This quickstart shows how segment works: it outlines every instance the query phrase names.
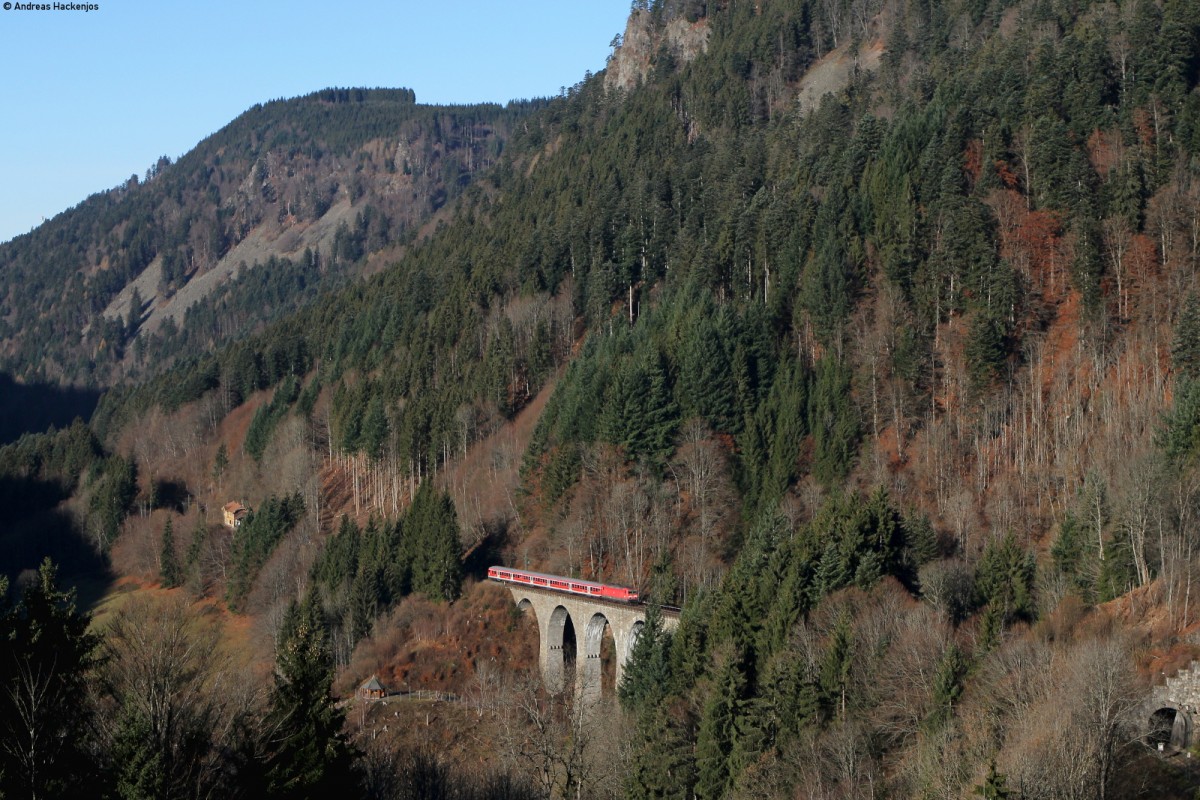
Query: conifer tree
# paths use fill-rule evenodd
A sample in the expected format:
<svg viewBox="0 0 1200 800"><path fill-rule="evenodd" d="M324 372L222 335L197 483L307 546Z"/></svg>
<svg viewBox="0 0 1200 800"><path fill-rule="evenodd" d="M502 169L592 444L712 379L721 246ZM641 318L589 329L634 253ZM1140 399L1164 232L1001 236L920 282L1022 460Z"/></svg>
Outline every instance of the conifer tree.
<svg viewBox="0 0 1200 800"><path fill-rule="evenodd" d="M1032 620L1036 610L1034 599L1034 583L1036 567L1032 554L1027 552L1017 544L1011 533L1001 540L993 541L985 551L976 568L976 588L980 596L980 605L987 604L994 605L1005 623L1019 619Z"/></svg>
<svg viewBox="0 0 1200 800"><path fill-rule="evenodd" d="M105 460L90 501L90 522L98 544L102 549L108 547L118 534L121 524L136 495L137 466L133 460L114 455Z"/></svg>
<svg viewBox="0 0 1200 800"><path fill-rule="evenodd" d="M131 338L136 334L141 323L144 302L139 290L135 285L130 299L125 332L126 338Z"/></svg>
<svg viewBox="0 0 1200 800"><path fill-rule="evenodd" d="M202 516L197 518L196 526L193 530L192 535L185 558L185 570L188 580L198 587L203 578L200 566L200 557L203 551L207 538L207 528Z"/></svg>
<svg viewBox="0 0 1200 800"><path fill-rule="evenodd" d="M927 515L905 517L902 524L904 544L904 566L907 573L904 577L909 588L914 588L917 582L916 575L920 567L935 560L939 554L937 535Z"/></svg>
<svg viewBox="0 0 1200 800"><path fill-rule="evenodd" d="M821 706L827 716L843 716L846 710L848 685L853 654L853 632L848 611L844 610L839 616L830 637L830 642L821 661L817 678Z"/></svg>
<svg viewBox="0 0 1200 800"><path fill-rule="evenodd" d="M983 783L975 786L972 793L987 800L1005 800L1013 795L1007 787L1005 775L997 770L995 759L990 762L988 773Z"/></svg>
<svg viewBox="0 0 1200 800"><path fill-rule="evenodd" d="M461 589L462 574L458 522L452 498L425 482L418 491L403 524L411 566L412 591L426 593L432 600L454 600Z"/></svg>
<svg viewBox="0 0 1200 800"><path fill-rule="evenodd" d="M149 800L169 795L169 779L164 752L154 746L152 726L144 716L134 711L127 711L122 713L113 741L112 756L116 764L116 791L123 800Z"/></svg>
<svg viewBox="0 0 1200 800"><path fill-rule="evenodd" d="M700 309L692 323L685 330L680 357L679 398L688 415L702 416L715 431L731 431L735 417L735 397L730 360L716 326L709 315L712 309Z"/></svg>
<svg viewBox="0 0 1200 800"><path fill-rule="evenodd" d="M647 612L645 621L624 668L618 692L621 702L626 708L633 708L658 702L666 690L669 676L667 657L670 646L670 634L663 630L661 607L652 604Z"/></svg>
<svg viewBox="0 0 1200 800"><path fill-rule="evenodd" d="M1095 539L1087 534L1075 513L1068 510L1059 526L1059 533L1051 547L1050 553L1058 570L1069 579L1081 598L1088 602L1093 602L1095 583L1102 564L1098 558L1097 548Z"/></svg>
<svg viewBox="0 0 1200 800"><path fill-rule="evenodd" d="M814 452L813 475L830 486L841 480L849 470L856 452L860 433L859 420L851 394L851 372L845 365L828 355L817 364L815 385L809 399L809 426L814 438Z"/></svg>
<svg viewBox="0 0 1200 800"><path fill-rule="evenodd" d="M270 796L285 798L314 798L334 796L350 785L353 751L342 733L344 713L337 708L331 693L333 671L326 630L322 622L316 596L310 593L300 605L292 603L283 622L268 716L272 739L267 765L267 781Z"/></svg>
<svg viewBox="0 0 1200 800"><path fill-rule="evenodd" d="M64 591L57 587L57 569L47 558L39 569L36 579L24 592L15 609L0 608L0 698L0 794L15 797L52 797L85 796L92 766L86 751L93 712L86 690L87 677L97 661L98 636L89 632L90 616L76 611L74 590Z"/></svg>
<svg viewBox="0 0 1200 800"><path fill-rule="evenodd" d="M980 629L977 647L977 653L987 653L999 644L1001 635L1003 631L1003 613L996 604L988 604L984 609L980 619Z"/></svg>
<svg viewBox="0 0 1200 800"><path fill-rule="evenodd" d="M1193 381L1200 377L1200 300L1195 293L1190 293L1184 303L1177 322L1171 352L1173 366L1182 380Z"/></svg>
<svg viewBox="0 0 1200 800"><path fill-rule="evenodd" d="M164 525L161 537L160 572L163 586L167 588L173 588L179 585L181 581L181 571L175 551L172 519L169 516Z"/></svg>
<svg viewBox="0 0 1200 800"><path fill-rule="evenodd" d="M1163 426L1156 435L1156 442L1170 460L1177 463L1186 461L1194 457L1200 447L1200 380L1183 379L1178 383L1173 406L1164 416Z"/></svg>
<svg viewBox="0 0 1200 800"><path fill-rule="evenodd" d="M366 637L370 632L375 619L377 608L377 592L370 572L362 569L353 583L351 594L351 606L350 610L352 638L355 643Z"/></svg>
<svg viewBox="0 0 1200 800"><path fill-rule="evenodd" d="M952 716L954 706L963 690L963 682L969 666L966 656L957 645L952 643L943 655L934 678L933 706L929 719L930 724L936 726L944 723Z"/></svg>
<svg viewBox="0 0 1200 800"><path fill-rule="evenodd" d="M694 734L690 727L691 718L677 719L662 703L645 707L639 714L636 734L639 746L633 749L632 762L626 781L626 796L632 800L660 800L664 798L677 798L683 800L694 797L694 789L696 782L696 754L693 745Z"/></svg>
<svg viewBox="0 0 1200 800"><path fill-rule="evenodd" d="M739 658L730 658L719 676L704 710L696 740L696 752L697 774L696 797L706 800L718 800L726 795L732 780L729 761L735 743L737 716L746 688L746 680Z"/></svg>
<svg viewBox="0 0 1200 800"><path fill-rule="evenodd" d="M377 393L372 395L367 407L360 434L360 444L362 448L372 459L379 459L384 453L384 447L389 437L389 425L384 409L382 397Z"/></svg>
<svg viewBox="0 0 1200 800"><path fill-rule="evenodd" d="M212 479L219 483L228 465L228 458L227 447L223 441L219 446L214 458L212 470Z"/></svg>

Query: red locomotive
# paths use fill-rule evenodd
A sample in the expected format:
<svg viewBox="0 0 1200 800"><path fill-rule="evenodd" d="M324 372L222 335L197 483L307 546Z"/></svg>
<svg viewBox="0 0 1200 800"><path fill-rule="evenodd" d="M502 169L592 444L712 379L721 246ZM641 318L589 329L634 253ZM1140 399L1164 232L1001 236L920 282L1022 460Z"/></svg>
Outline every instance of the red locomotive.
<svg viewBox="0 0 1200 800"><path fill-rule="evenodd" d="M639 596L637 591L624 587L614 586L588 581L508 568L500 566L494 566L488 568L488 578L498 581L519 584L619 602L632 603L638 602Z"/></svg>

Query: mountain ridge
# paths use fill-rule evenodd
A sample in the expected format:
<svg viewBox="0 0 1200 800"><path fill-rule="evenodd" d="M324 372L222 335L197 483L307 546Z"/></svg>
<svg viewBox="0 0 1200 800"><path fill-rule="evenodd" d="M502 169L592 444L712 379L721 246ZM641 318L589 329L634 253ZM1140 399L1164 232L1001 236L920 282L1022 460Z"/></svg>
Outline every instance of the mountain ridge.
<svg viewBox="0 0 1200 800"><path fill-rule="evenodd" d="M266 246L251 252L248 266L287 254L297 259L305 249L295 241L296 231L313 230L303 245L331 253L330 262L339 273L360 259L357 249L376 250L411 233L503 148L488 119L503 128L538 103L445 107L419 106L411 90L332 89L254 106L172 164L165 157L148 170L145 182L134 177L116 189L98 193L32 232L0 246L0 267L9 287L0 307L5 324L0 327L0 367L22 380L42 376L62 382L106 385L139 367L124 356L137 337L142 320L129 315L130 286L142 275L157 273L152 292L139 292L145 305L170 298L193 278L209 272L255 230ZM326 226L311 226L339 201L344 219L328 219ZM232 275L244 259L236 257L221 270ZM352 228L366 210L369 219L361 232ZM170 314L177 325L183 321L182 309ZM337 237L344 253L331 255ZM298 117L306 117L304 133L296 127Z"/></svg>

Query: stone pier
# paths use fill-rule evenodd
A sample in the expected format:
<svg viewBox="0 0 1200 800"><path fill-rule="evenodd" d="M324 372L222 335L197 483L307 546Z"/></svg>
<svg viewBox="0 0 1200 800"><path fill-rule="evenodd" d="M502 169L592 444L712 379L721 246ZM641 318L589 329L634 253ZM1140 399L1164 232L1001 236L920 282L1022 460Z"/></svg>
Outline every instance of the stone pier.
<svg viewBox="0 0 1200 800"><path fill-rule="evenodd" d="M539 633L539 659L542 676L548 689L556 693L566 689L565 636L569 619L574 630L576 660L575 691L577 699L587 707L599 700L602 688L601 646L606 626L611 629L616 653L615 686L620 685L625 664L645 623L647 607L641 604L622 604L532 587L505 583L520 611L534 614ZM665 608L662 612L664 630L673 630L678 626L679 611Z"/></svg>

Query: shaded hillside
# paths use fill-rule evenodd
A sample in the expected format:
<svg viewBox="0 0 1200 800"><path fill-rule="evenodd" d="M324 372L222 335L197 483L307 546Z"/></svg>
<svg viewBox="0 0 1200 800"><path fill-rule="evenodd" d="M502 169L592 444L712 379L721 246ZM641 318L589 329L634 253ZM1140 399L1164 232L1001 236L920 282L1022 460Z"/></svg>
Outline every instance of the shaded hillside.
<svg viewBox="0 0 1200 800"><path fill-rule="evenodd" d="M99 390L43 383L17 383L8 374L0 373L0 445L9 443L28 431L43 431L52 426L65 427L77 418L86 419L90 418L97 404L100 394Z"/></svg>

